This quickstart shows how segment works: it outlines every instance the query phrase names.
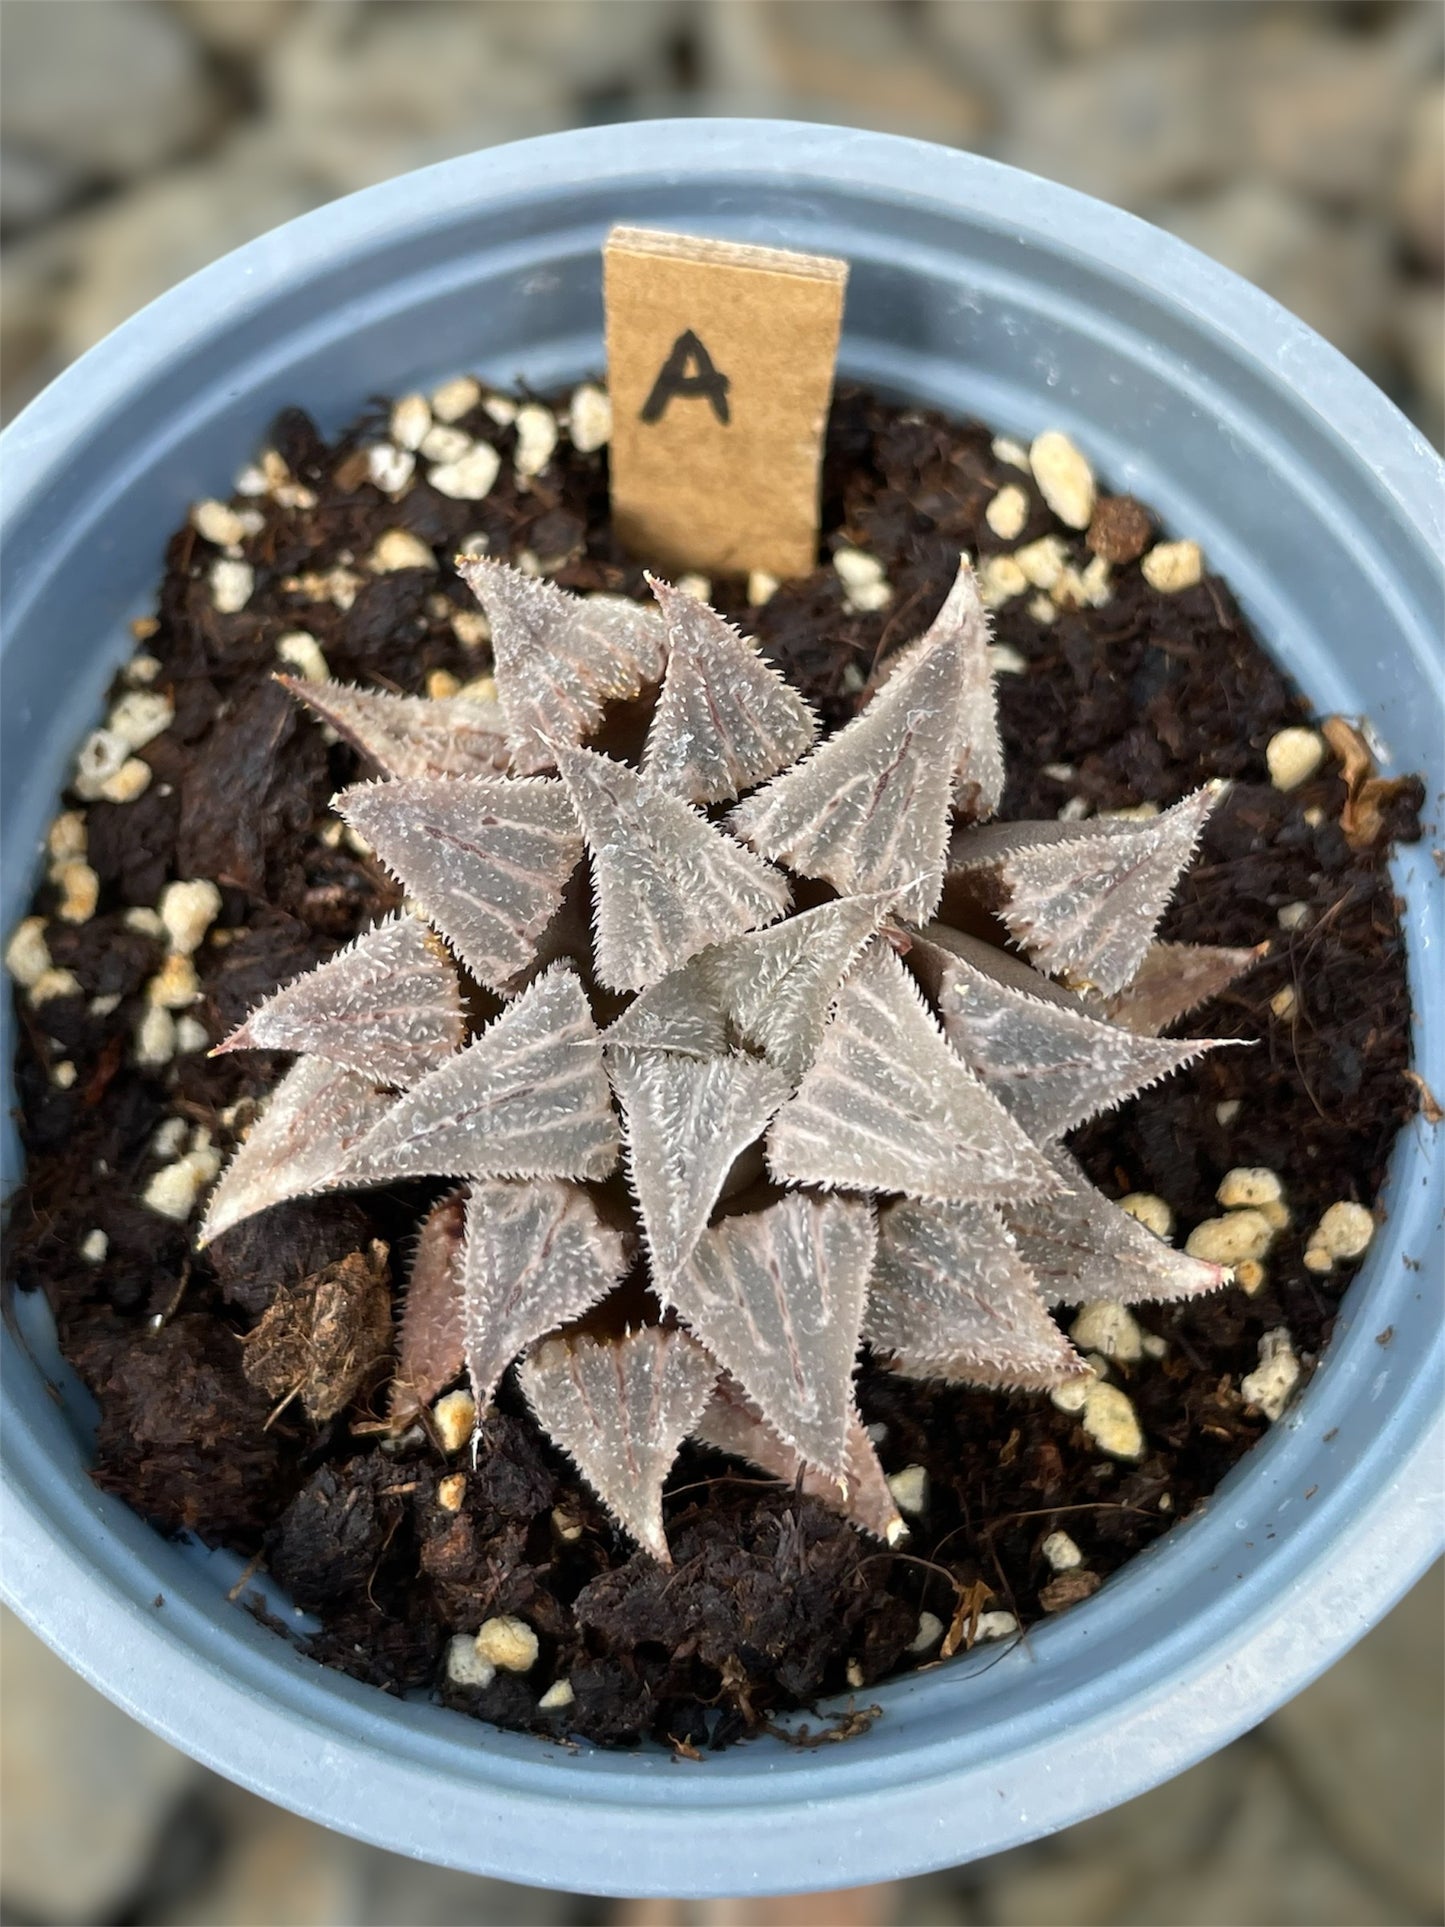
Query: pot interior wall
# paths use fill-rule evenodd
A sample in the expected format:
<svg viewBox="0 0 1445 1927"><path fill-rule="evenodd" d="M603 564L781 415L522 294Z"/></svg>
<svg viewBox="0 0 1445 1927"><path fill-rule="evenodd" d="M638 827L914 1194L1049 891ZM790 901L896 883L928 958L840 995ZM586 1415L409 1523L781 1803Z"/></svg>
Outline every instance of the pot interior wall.
<svg viewBox="0 0 1445 1927"><path fill-rule="evenodd" d="M1140 493L1230 581L1258 629L1319 709L1368 714L1391 767L1443 777L1437 582L1409 497L1430 467L1404 422L1307 332L1205 262L1113 212L969 158L816 129L750 131L733 127L579 135L446 165L296 223L176 292L91 355L14 427L3 722L4 927L22 913L57 790L158 578L162 543L196 495L224 492L279 407L297 401L335 428L368 400L465 369L543 389L602 367L598 244L614 219L841 253L852 265L842 366L846 373L1026 437L1048 425L1071 431L1111 485ZM164 1542L87 1482L84 1400L49 1398L44 1380L65 1378L33 1307L7 1330L7 1431L16 1509L9 1584L67 1659L172 1738L275 1798L405 1851L511 1877L618 1892L807 1888L953 1862L1041 1833L1144 1788L1251 1723L1338 1654L1429 1556L1432 1522L1368 1534L1437 1394L1426 1360L1438 1341L1439 1204L1418 1128L1401 1140L1386 1225L1350 1297L1330 1356L1305 1398L1197 1516L1088 1602L1005 1654L983 1651L876 1693L886 1715L854 1743L806 1754L763 1742L686 1769L663 1757L567 1753L377 1694L315 1667L224 1601L235 1567ZM1425 853L1402 857L1422 1071L1444 1093L1440 1036L1441 878ZM547 1806L560 1797L582 1821L559 1830Z"/></svg>

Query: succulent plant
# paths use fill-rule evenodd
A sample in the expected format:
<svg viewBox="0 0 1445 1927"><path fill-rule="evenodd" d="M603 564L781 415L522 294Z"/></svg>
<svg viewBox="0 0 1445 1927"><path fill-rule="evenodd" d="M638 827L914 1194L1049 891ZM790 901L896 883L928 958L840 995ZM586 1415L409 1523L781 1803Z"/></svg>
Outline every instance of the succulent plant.
<svg viewBox="0 0 1445 1927"><path fill-rule="evenodd" d="M824 741L809 706L755 646L705 604L654 580L655 610L615 597L580 598L483 558L458 559L491 624L497 700L425 700L330 684L287 685L381 772L339 796L336 807L406 890L407 908L262 1004L222 1046L299 1052L212 1195L203 1240L286 1198L415 1178L463 1180L424 1220L401 1325L390 1415L405 1425L465 1369L480 1417L512 1363L537 1418L629 1534L665 1562L661 1489L687 1436L794 1480L892 1544L904 1529L853 1400L860 1345L898 1373L1003 1388L1053 1388L1088 1371L1049 1312L1057 1303L1187 1298L1225 1283L1224 1271L1173 1249L1091 1186L1062 1145L1067 1132L1210 1048L1162 1033L1244 969L1255 953L1155 943L1158 922L1215 799L1206 788L1148 820L992 823L1004 784L985 616L966 561L928 632L896 655L858 716ZM482 992L500 1013L470 1034Z"/></svg>

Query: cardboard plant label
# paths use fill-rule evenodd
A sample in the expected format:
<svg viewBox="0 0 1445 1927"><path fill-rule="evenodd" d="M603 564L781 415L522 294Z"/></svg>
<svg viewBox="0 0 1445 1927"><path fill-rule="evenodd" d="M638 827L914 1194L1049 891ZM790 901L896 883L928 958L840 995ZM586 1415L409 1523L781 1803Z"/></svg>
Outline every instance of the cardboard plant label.
<svg viewBox="0 0 1445 1927"><path fill-rule="evenodd" d="M834 375L848 265L843 260L619 226L610 233L604 255L609 384L613 408L611 488L615 527L630 550L665 575L692 569L719 573L767 572L781 579L809 572L816 564L821 448Z"/></svg>

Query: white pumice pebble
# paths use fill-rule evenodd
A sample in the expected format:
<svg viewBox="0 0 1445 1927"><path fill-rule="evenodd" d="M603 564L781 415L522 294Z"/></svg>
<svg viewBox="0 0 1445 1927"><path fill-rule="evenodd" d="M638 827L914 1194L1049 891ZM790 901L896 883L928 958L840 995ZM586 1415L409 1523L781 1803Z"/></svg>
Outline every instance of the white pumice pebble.
<svg viewBox="0 0 1445 1927"><path fill-rule="evenodd" d="M101 1229L97 1228L90 1231L82 1241L79 1247L79 1254L86 1263L99 1264L104 1262L108 1254L109 1244L108 1235Z"/></svg>
<svg viewBox="0 0 1445 1927"><path fill-rule="evenodd" d="M1083 1562L1082 1552L1070 1535L1062 1530L1054 1530L1044 1540L1041 1547L1042 1555L1051 1568L1057 1572L1077 1569Z"/></svg>
<svg viewBox="0 0 1445 1927"><path fill-rule="evenodd" d="M253 536L261 533L265 526L265 516L260 510L249 508L237 512L236 521L243 537Z"/></svg>
<svg viewBox="0 0 1445 1927"><path fill-rule="evenodd" d="M78 795L87 800L101 797L105 783L116 775L127 761L129 746L123 738L108 728L93 730L83 743L77 757L74 787Z"/></svg>
<svg viewBox="0 0 1445 1927"><path fill-rule="evenodd" d="M1292 1021L1298 1013L1298 994L1292 985L1286 985L1270 998L1270 1008L1274 1016L1282 1022Z"/></svg>
<svg viewBox="0 0 1445 1927"><path fill-rule="evenodd" d="M1065 822L1082 821L1088 817L1090 809L1089 801L1080 795L1067 800L1056 813L1059 821Z"/></svg>
<svg viewBox="0 0 1445 1927"><path fill-rule="evenodd" d="M416 466L416 454L409 449L399 448L388 441L371 445L367 452L367 471L369 480L379 489L392 496L399 496L412 480Z"/></svg>
<svg viewBox="0 0 1445 1927"><path fill-rule="evenodd" d="M529 1672L539 1656L539 1643L536 1633L524 1619L509 1615L498 1615L485 1621L476 1634L475 1643L479 1656L500 1670L519 1674Z"/></svg>
<svg viewBox="0 0 1445 1927"><path fill-rule="evenodd" d="M378 540L368 560L368 566L375 573L386 573L413 568L436 569L437 563L432 550L409 530L394 528L383 533Z"/></svg>
<svg viewBox="0 0 1445 1927"><path fill-rule="evenodd" d="M1081 1423L1085 1432L1105 1455L1124 1461L1136 1460L1143 1455L1145 1440L1132 1401L1117 1387L1098 1380L1087 1387Z"/></svg>
<svg viewBox="0 0 1445 1927"><path fill-rule="evenodd" d="M1216 1200L1228 1209L1243 1207L1260 1207L1281 1202L1284 1195L1282 1181L1277 1173L1266 1167L1236 1167L1227 1172L1216 1189Z"/></svg>
<svg viewBox="0 0 1445 1927"><path fill-rule="evenodd" d="M190 513L190 524L205 540L221 547L231 547L240 543L247 532L246 526L235 510L219 500L208 498L196 502Z"/></svg>
<svg viewBox="0 0 1445 1927"><path fill-rule="evenodd" d="M187 1120L179 1115L172 1115L163 1120L152 1135L149 1151L152 1156L165 1161L170 1161L177 1157L185 1147L189 1132Z"/></svg>
<svg viewBox="0 0 1445 1927"><path fill-rule="evenodd" d="M553 1529L559 1539L569 1544L581 1538L584 1528L577 1516L560 1507L553 1509L550 1516Z"/></svg>
<svg viewBox="0 0 1445 1927"><path fill-rule="evenodd" d="M1024 444L1012 438L1001 435L993 438L991 445L992 452L996 459L1027 473L1032 471L1028 448Z"/></svg>
<svg viewBox="0 0 1445 1927"><path fill-rule="evenodd" d="M39 1007L49 1002L61 1000L82 993L82 987L79 981L69 969L51 967L45 971L29 989L28 1001L34 1007Z"/></svg>
<svg viewBox="0 0 1445 1927"><path fill-rule="evenodd" d="M353 826L347 825L344 832L344 844L354 854L363 858L371 857L374 853L373 847L361 833ZM420 911L412 910L412 914L420 914Z"/></svg>
<svg viewBox="0 0 1445 1927"><path fill-rule="evenodd" d="M1151 1193L1130 1193L1119 1200L1120 1207L1161 1239L1168 1240L1173 1234L1174 1216L1171 1206L1163 1198Z"/></svg>
<svg viewBox="0 0 1445 1927"><path fill-rule="evenodd" d="M1267 1281L1267 1269L1260 1260L1246 1259L1233 1267L1234 1283L1249 1296L1257 1296Z"/></svg>
<svg viewBox="0 0 1445 1927"><path fill-rule="evenodd" d="M1158 592L1173 594L1194 586L1201 580L1203 572L1203 558L1198 544L1188 539L1158 543L1146 553L1140 564L1141 573L1148 584Z"/></svg>
<svg viewBox="0 0 1445 1927"><path fill-rule="evenodd" d="M1184 1249L1188 1255L1207 1262L1229 1267L1249 1259L1262 1259L1268 1254L1275 1237L1274 1229L1259 1210L1247 1207L1228 1212L1226 1216L1205 1220L1190 1232Z"/></svg>
<svg viewBox="0 0 1445 1927"><path fill-rule="evenodd" d="M513 565L521 574L535 579L542 575L541 563L534 550L524 549L516 554Z"/></svg>
<svg viewBox="0 0 1445 1927"><path fill-rule="evenodd" d="M1098 608L1105 606L1113 597L1112 569L1107 559L1101 556L1094 556L1077 575L1081 601L1090 607Z"/></svg>
<svg viewBox="0 0 1445 1927"><path fill-rule="evenodd" d="M83 858L87 851L87 828L85 812L70 810L61 813L53 820L47 834L47 851L57 863L76 858Z"/></svg>
<svg viewBox="0 0 1445 1927"><path fill-rule="evenodd" d="M1257 1207L1277 1234L1291 1227L1293 1221L1291 1211L1282 1199L1267 1200Z"/></svg>
<svg viewBox="0 0 1445 1927"><path fill-rule="evenodd" d="M876 585L884 581L884 568L876 557L854 547L842 545L834 551L833 562L836 573L850 594Z"/></svg>
<svg viewBox="0 0 1445 1927"><path fill-rule="evenodd" d="M679 592L686 595L699 602L706 603L710 601L712 587L710 578L698 572L685 572L679 576L675 585Z"/></svg>
<svg viewBox="0 0 1445 1927"><path fill-rule="evenodd" d="M130 686L149 686L161 672L162 664L158 658L149 654L138 654L130 659L122 671L122 679Z"/></svg>
<svg viewBox="0 0 1445 1927"><path fill-rule="evenodd" d="M277 639L276 656L304 681L323 682L329 680L330 670L325 656L315 637L307 631L289 631Z"/></svg>
<svg viewBox="0 0 1445 1927"><path fill-rule="evenodd" d="M488 442L477 442L453 460L438 464L430 469L428 479L434 489L452 499L464 501L481 500L489 494L500 472L501 456Z"/></svg>
<svg viewBox="0 0 1445 1927"><path fill-rule="evenodd" d="M75 858L59 863L53 871L53 879L61 894L58 915L64 921L78 925L88 922L94 916L99 900L99 879L96 872L82 859Z"/></svg>
<svg viewBox="0 0 1445 1927"><path fill-rule="evenodd" d="M1099 819L1137 822L1150 821L1162 814L1159 805L1152 801L1145 801L1137 804L1098 810L1097 815Z"/></svg>
<svg viewBox="0 0 1445 1927"><path fill-rule="evenodd" d="M1074 443L1060 431L1048 430L1036 437L1030 448L1030 462L1035 480L1050 509L1069 527L1082 530L1087 528L1092 517L1096 498L1095 480L1089 463Z"/></svg>
<svg viewBox="0 0 1445 1927"><path fill-rule="evenodd" d="M430 429L420 445L419 453L430 463L446 464L458 461L467 454L473 445L471 437L460 429L442 424L436 424Z"/></svg>
<svg viewBox="0 0 1445 1927"><path fill-rule="evenodd" d="M253 567L244 560L222 557L213 563L208 577L212 603L219 614L237 613L244 609L254 590L255 580Z"/></svg>
<svg viewBox="0 0 1445 1927"><path fill-rule="evenodd" d="M482 647L490 641L490 626L485 615L480 612L458 610L450 619L452 630L460 644L465 648L472 650Z"/></svg>
<svg viewBox="0 0 1445 1927"><path fill-rule="evenodd" d="M437 1500L440 1507L447 1512L454 1513L458 1512L463 1504L467 1483L466 1475L456 1472L440 1479L437 1486Z"/></svg>
<svg viewBox="0 0 1445 1927"><path fill-rule="evenodd" d="M209 1180L202 1165L189 1155L165 1166L150 1179L142 1195L143 1204L156 1213L177 1222L185 1222L194 1213L201 1194Z"/></svg>
<svg viewBox="0 0 1445 1927"><path fill-rule="evenodd" d="M980 1614L974 1628L974 1642L978 1643L1011 1637L1019 1631L1019 1624L1015 1615L1008 1611L996 1610Z"/></svg>
<svg viewBox="0 0 1445 1927"><path fill-rule="evenodd" d="M916 1632L907 1650L912 1654L922 1654L930 1651L941 1642L945 1629L942 1620L935 1614L927 1610L920 1612Z"/></svg>
<svg viewBox="0 0 1445 1927"><path fill-rule="evenodd" d="M1087 1397L1087 1384L1079 1380L1073 1380L1052 1390L1049 1394L1050 1402L1058 1409L1070 1415L1076 1415L1083 1412Z"/></svg>
<svg viewBox="0 0 1445 1927"><path fill-rule="evenodd" d="M173 950L166 957L160 970L147 982L146 995L149 1003L174 1011L186 1008L200 999L201 991L195 967L189 956Z"/></svg>
<svg viewBox="0 0 1445 1927"><path fill-rule="evenodd" d="M447 1646L446 1671L448 1682L457 1686L479 1689L491 1685L496 1676L496 1668L479 1654L474 1636L459 1634L451 1638Z"/></svg>
<svg viewBox="0 0 1445 1927"><path fill-rule="evenodd" d="M54 1087L64 1090L72 1088L77 1080L77 1068L72 1060L62 1059L52 1066L49 1073L50 1081Z"/></svg>
<svg viewBox="0 0 1445 1927"><path fill-rule="evenodd" d="M1050 591L1057 585L1067 564L1068 552L1066 544L1057 535L1047 535L1015 551L1012 558L1029 584L1041 590Z"/></svg>
<svg viewBox="0 0 1445 1927"><path fill-rule="evenodd" d="M1288 792L1310 780L1322 766L1327 752L1326 740L1316 731L1306 727L1290 727L1275 733L1266 746L1265 757L1271 783L1277 789Z"/></svg>
<svg viewBox="0 0 1445 1927"><path fill-rule="evenodd" d="M204 1025L192 1015L184 1015L176 1021L176 1055L197 1055L210 1049L210 1037Z"/></svg>
<svg viewBox="0 0 1445 1927"><path fill-rule="evenodd" d="M545 1712L565 1711L575 1703L575 1693L569 1679L562 1679L555 1682L538 1700L538 1711Z"/></svg>
<svg viewBox="0 0 1445 1927"><path fill-rule="evenodd" d="M901 1512L917 1517L925 1514L928 1503L928 1475L921 1465L912 1464L889 1476L887 1482L892 1497Z"/></svg>
<svg viewBox="0 0 1445 1927"><path fill-rule="evenodd" d="M176 1022L170 1010L161 1005L151 1004L146 1010L137 1029L135 1055L137 1063L145 1067L159 1067L172 1061L176 1053Z"/></svg>
<svg viewBox="0 0 1445 1927"><path fill-rule="evenodd" d="M437 421L448 424L458 421L473 410L482 398L482 387L473 377L463 375L451 379L438 386L432 393L430 399L431 412Z"/></svg>
<svg viewBox="0 0 1445 1927"><path fill-rule="evenodd" d="M1012 541L1020 535L1028 520L1028 499L1023 489L1014 484L1008 484L996 493L985 508L985 519L989 527L1001 540Z"/></svg>
<svg viewBox="0 0 1445 1927"><path fill-rule="evenodd" d="M1014 556L1002 555L988 558L981 564L978 574L980 599L986 608L996 608L1024 593L1028 587L1028 581L1022 568Z"/></svg>
<svg viewBox="0 0 1445 1927"><path fill-rule="evenodd" d="M1169 1348L1168 1341L1158 1334L1145 1332L1142 1339L1142 1345L1145 1356L1157 1360L1168 1356Z"/></svg>
<svg viewBox="0 0 1445 1927"><path fill-rule="evenodd" d="M497 426L507 427L516 421L519 411L519 405L510 397L494 393L486 396L483 403L484 411Z"/></svg>
<svg viewBox="0 0 1445 1927"><path fill-rule="evenodd" d="M991 674L1026 674L1028 667L1027 660L1014 648L1006 644L989 644L987 651L988 666Z"/></svg>
<svg viewBox="0 0 1445 1927"><path fill-rule="evenodd" d="M126 928L138 934L158 939L164 938L167 934L165 923L157 910L146 906L132 906L123 913L122 922Z"/></svg>
<svg viewBox="0 0 1445 1927"><path fill-rule="evenodd" d="M17 925L7 944L4 958L6 969L14 981L23 988L32 989L52 967L52 960L46 939L46 920L38 915L24 919Z"/></svg>
<svg viewBox="0 0 1445 1927"><path fill-rule="evenodd" d="M609 396L595 384L583 383L572 392L568 412L568 426L570 438L575 448L582 453L591 453L603 447L610 440L612 431L612 408Z"/></svg>
<svg viewBox="0 0 1445 1927"><path fill-rule="evenodd" d="M856 1691L862 1688L865 1683L865 1675L859 1661L853 1657L846 1662L845 1673L845 1679L849 1688Z"/></svg>
<svg viewBox="0 0 1445 1927"><path fill-rule="evenodd" d="M1237 1099L1223 1100L1215 1106L1215 1114L1217 1122L1222 1126L1226 1128L1233 1123L1238 1116L1242 1108L1242 1100Z"/></svg>
<svg viewBox="0 0 1445 1927"><path fill-rule="evenodd" d="M910 1536L909 1529L901 1518L895 1518L890 1520L885 1529L885 1541L890 1548L895 1548L902 1544L907 1542Z"/></svg>
<svg viewBox="0 0 1445 1927"><path fill-rule="evenodd" d="M1281 1417L1302 1375L1301 1363L1294 1351L1291 1336L1287 1328L1280 1327L1263 1334L1258 1343L1258 1367L1241 1380L1240 1391L1247 1403L1254 1406L1273 1423Z"/></svg>
<svg viewBox="0 0 1445 1927"><path fill-rule="evenodd" d="M1305 1267L1313 1273L1321 1275L1329 1273L1334 1267L1334 1257L1320 1245L1309 1243L1303 1253L1302 1260Z"/></svg>
<svg viewBox="0 0 1445 1927"><path fill-rule="evenodd" d="M534 477L545 469L555 450L558 437L556 420L551 411L539 404L529 403L518 408L515 419L516 441L514 464L517 474L524 479Z"/></svg>
<svg viewBox="0 0 1445 1927"><path fill-rule="evenodd" d="M887 1439L889 1435L889 1427L885 1421L875 1421L866 1425L864 1429L870 1441L876 1446L881 1446Z"/></svg>
<svg viewBox="0 0 1445 1927"><path fill-rule="evenodd" d="M389 421L389 431L393 442L405 451L414 452L419 448L432 424L432 409L426 397L419 393L410 393L401 397L393 404Z"/></svg>
<svg viewBox="0 0 1445 1927"><path fill-rule="evenodd" d="M1309 1240L1311 1246L1324 1250L1334 1259L1352 1261L1364 1255L1374 1237L1376 1226L1371 1212L1359 1203L1339 1200L1326 1209Z"/></svg>
<svg viewBox="0 0 1445 1927"><path fill-rule="evenodd" d="M99 799L118 804L126 804L137 800L149 787L153 774L151 766L139 757L129 757L119 770L99 785L98 793Z"/></svg>
<svg viewBox="0 0 1445 1927"><path fill-rule="evenodd" d="M1282 905L1275 914L1279 928L1290 932L1303 928L1309 920L1310 910L1309 904L1300 900Z"/></svg>
<svg viewBox="0 0 1445 1927"><path fill-rule="evenodd" d="M233 492L249 498L261 497L269 493L270 483L264 470L258 463L245 464L233 478Z"/></svg>
<svg viewBox="0 0 1445 1927"><path fill-rule="evenodd" d="M466 700L484 703L493 703L498 699L495 679L490 673L475 677L462 684L457 693Z"/></svg>
<svg viewBox="0 0 1445 1927"><path fill-rule="evenodd" d="M1108 1359L1116 1359L1123 1363L1137 1362L1143 1355L1141 1328L1127 1307L1114 1301L1098 1300L1082 1305L1071 1327L1071 1337L1079 1350L1097 1353Z"/></svg>
<svg viewBox="0 0 1445 1927"><path fill-rule="evenodd" d="M1325 811L1318 806L1311 806L1302 813L1302 819L1307 826L1317 829L1322 826L1325 820Z"/></svg>
<svg viewBox="0 0 1445 1927"><path fill-rule="evenodd" d="M1027 612L1034 621L1044 625L1050 624L1056 621L1059 613L1057 607L1046 594L1040 593L1031 598L1027 606Z"/></svg>
<svg viewBox="0 0 1445 1927"><path fill-rule="evenodd" d="M471 1393L465 1390L456 1390L440 1397L432 1408L431 1416L438 1439L444 1452L451 1455L460 1450L472 1437L477 1418L477 1408Z"/></svg>
<svg viewBox="0 0 1445 1927"><path fill-rule="evenodd" d="M188 956L198 948L219 915L222 905L221 893L216 884L208 879L191 879L170 882L162 890L157 909L160 926L168 939L173 952Z"/></svg>
<svg viewBox="0 0 1445 1927"><path fill-rule="evenodd" d="M759 607L767 603L777 591L780 586L779 580L766 571L754 570L749 575L747 585L747 595L750 606Z"/></svg>
<svg viewBox="0 0 1445 1927"><path fill-rule="evenodd" d="M427 674L426 691L428 697L435 700L450 698L458 694L462 686L459 679L449 671L442 669L434 669Z"/></svg>

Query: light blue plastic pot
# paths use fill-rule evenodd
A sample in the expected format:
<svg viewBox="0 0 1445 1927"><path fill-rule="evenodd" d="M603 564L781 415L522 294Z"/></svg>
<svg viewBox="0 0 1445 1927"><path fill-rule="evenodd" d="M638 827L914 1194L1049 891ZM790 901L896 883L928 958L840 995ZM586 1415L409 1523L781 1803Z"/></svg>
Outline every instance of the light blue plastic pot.
<svg viewBox="0 0 1445 1927"><path fill-rule="evenodd" d="M163 542L196 496L223 492L281 405L300 401L334 429L370 398L467 369L546 388L602 367L599 244L615 220L839 254L852 264L841 365L845 374L1027 437L1047 424L1072 432L1112 485L1139 493L1228 578L1260 634L1320 710L1367 714L1395 770L1426 770L1432 807L1445 779L1445 688L1440 639L1441 468L1418 434L1352 366L1264 296L1183 245L1115 210L998 165L910 141L804 125L701 121L584 131L481 153L365 191L254 242L159 300L70 369L4 435L4 929L23 912L58 788L158 578ZM1026 1841L1143 1792L1255 1724L1335 1660L1410 1586L1441 1545L1441 1185L1438 1139L1417 1122L1397 1144L1383 1227L1349 1293L1325 1364L1291 1412L1202 1508L1088 1601L1001 1657L995 1648L877 1691L884 1717L852 1744L802 1753L767 1739L691 1766L657 1753L568 1752L373 1691L314 1665L223 1597L234 1568L165 1541L90 1484L81 1405L48 1398L45 1379L65 1377L33 1314L5 1331L5 1596L64 1658L132 1714L210 1766L300 1813L409 1855L521 1881L601 1893L691 1895L812 1889L934 1869ZM1400 855L1420 1071L1445 1094L1445 885L1423 849Z"/></svg>

